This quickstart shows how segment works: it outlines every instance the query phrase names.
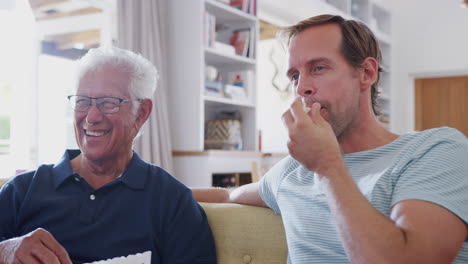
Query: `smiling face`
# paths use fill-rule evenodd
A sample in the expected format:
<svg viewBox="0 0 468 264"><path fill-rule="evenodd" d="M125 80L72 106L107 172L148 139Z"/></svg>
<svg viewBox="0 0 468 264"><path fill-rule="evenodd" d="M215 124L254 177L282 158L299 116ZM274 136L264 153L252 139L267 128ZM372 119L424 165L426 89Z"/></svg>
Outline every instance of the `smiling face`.
<svg viewBox="0 0 468 264"><path fill-rule="evenodd" d="M306 29L293 38L289 46L289 66L287 74L297 94L302 97L307 107L311 107L313 102L320 102L322 106L321 114L331 125L337 137L339 137L353 126L357 119L358 115L360 100L360 80L358 76L358 70L350 66L341 53L341 49L342 35L339 26L334 24L324 24L326 25L314 26Z"/></svg>
<svg viewBox="0 0 468 264"><path fill-rule="evenodd" d="M94 99L91 106L86 112L75 112L75 134L78 145L84 156L89 160L117 160L123 157L128 157L131 153L133 140L142 124L135 114L132 113L132 104L137 103L136 101L122 102L120 109L117 113L107 114L101 112L96 105L96 101ZM129 90L130 81L129 74L115 68L109 66L106 66L94 72L87 72L81 79L77 91L77 95L93 97L101 97L108 96L130 100Z"/></svg>

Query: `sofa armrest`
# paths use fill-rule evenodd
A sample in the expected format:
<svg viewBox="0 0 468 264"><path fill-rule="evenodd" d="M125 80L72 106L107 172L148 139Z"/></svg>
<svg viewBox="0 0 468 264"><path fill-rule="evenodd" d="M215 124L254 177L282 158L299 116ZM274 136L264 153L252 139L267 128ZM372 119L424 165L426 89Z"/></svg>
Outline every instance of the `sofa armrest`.
<svg viewBox="0 0 468 264"><path fill-rule="evenodd" d="M216 246L218 263L223 264L255 263L284 264L287 262L287 247L283 224L280 216L274 213L271 209L259 207L235 204L207 203L200 203L207 215L210 226L214 236Z"/></svg>

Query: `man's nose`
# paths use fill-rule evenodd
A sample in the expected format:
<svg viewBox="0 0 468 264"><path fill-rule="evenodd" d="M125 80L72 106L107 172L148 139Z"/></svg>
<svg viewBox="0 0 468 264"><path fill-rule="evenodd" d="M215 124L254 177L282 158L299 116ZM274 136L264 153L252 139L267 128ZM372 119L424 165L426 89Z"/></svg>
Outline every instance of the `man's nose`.
<svg viewBox="0 0 468 264"><path fill-rule="evenodd" d="M98 107L96 102L95 102L91 104L87 112L87 114L86 118L87 122L92 124L96 123L102 118L102 114L99 108Z"/></svg>
<svg viewBox="0 0 468 264"><path fill-rule="evenodd" d="M316 90L314 83L312 79L307 77L303 75L299 77L298 82L296 87L296 91L299 96L306 97L310 96L315 94Z"/></svg>

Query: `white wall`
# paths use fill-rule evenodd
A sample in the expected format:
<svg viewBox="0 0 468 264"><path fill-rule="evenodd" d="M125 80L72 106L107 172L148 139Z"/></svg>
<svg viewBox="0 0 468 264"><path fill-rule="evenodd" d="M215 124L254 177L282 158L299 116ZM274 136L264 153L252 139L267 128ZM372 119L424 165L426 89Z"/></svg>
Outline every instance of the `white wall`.
<svg viewBox="0 0 468 264"><path fill-rule="evenodd" d="M392 130L398 133L414 130L414 77L468 75L468 9L460 8L460 0L410 0L394 0L386 1L393 14L392 30L393 42L392 70L393 74L392 85Z"/></svg>
<svg viewBox="0 0 468 264"><path fill-rule="evenodd" d="M257 125L262 134L262 138L261 142L262 148L262 152L279 153L287 153L287 132L282 122L281 117L284 112L288 109L294 98L293 93L290 87L287 93L283 93L274 88L273 81L281 89L285 88L289 82L285 74L287 66L286 61L286 52L277 39L273 39L259 41L258 56L259 65L258 70L257 107ZM277 65L277 75L275 75L275 65Z"/></svg>

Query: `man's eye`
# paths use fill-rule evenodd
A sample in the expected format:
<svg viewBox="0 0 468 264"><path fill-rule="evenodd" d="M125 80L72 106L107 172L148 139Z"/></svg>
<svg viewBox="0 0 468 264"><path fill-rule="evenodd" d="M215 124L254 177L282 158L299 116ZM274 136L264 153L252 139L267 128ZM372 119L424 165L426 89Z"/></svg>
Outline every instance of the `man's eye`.
<svg viewBox="0 0 468 264"><path fill-rule="evenodd" d="M299 75L297 74L295 74L291 76L291 81L297 81L299 77Z"/></svg>
<svg viewBox="0 0 468 264"><path fill-rule="evenodd" d="M323 66L317 66L314 68L314 71L318 72L316 71L321 71L325 69L325 67Z"/></svg>
<svg viewBox="0 0 468 264"><path fill-rule="evenodd" d="M117 107L118 105L118 103L111 101L104 101L100 103L100 106L107 109L111 109Z"/></svg>
<svg viewBox="0 0 468 264"><path fill-rule="evenodd" d="M88 105L90 104L90 100L86 99L80 99L76 101L75 104L78 105Z"/></svg>

